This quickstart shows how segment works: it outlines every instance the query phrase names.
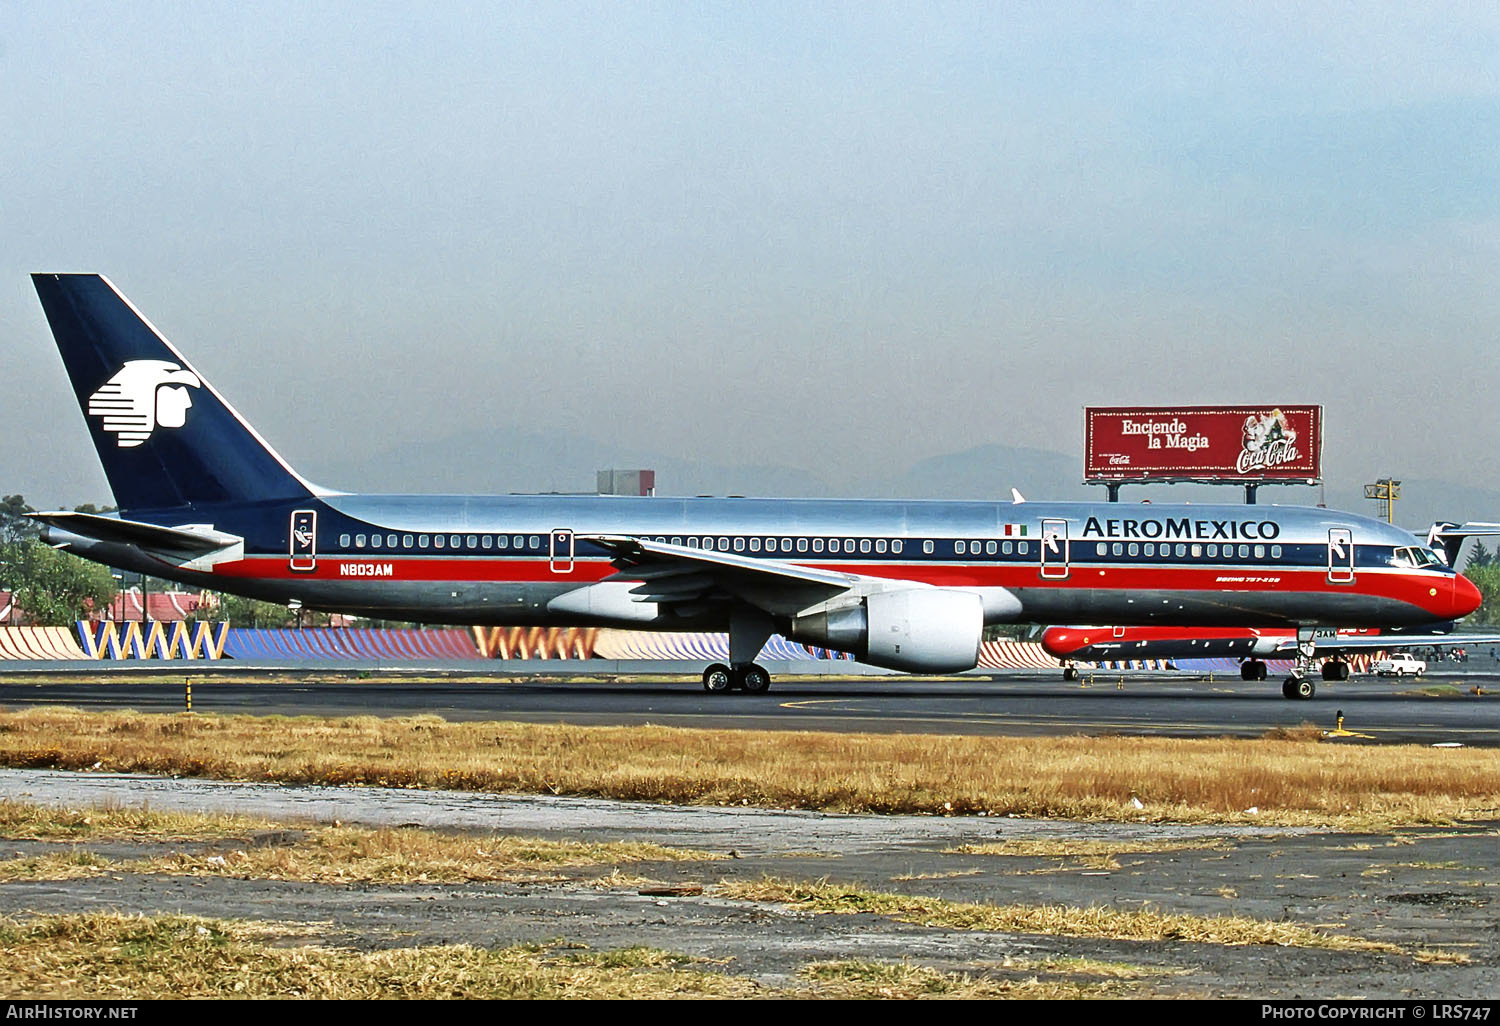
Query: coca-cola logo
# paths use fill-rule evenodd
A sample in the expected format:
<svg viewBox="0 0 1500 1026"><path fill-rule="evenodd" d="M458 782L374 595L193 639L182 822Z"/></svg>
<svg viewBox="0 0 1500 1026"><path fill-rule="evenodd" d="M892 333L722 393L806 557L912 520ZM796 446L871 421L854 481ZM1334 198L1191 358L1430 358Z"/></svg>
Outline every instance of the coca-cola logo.
<svg viewBox="0 0 1500 1026"><path fill-rule="evenodd" d="M1241 474L1256 470L1262 470L1296 462L1301 458L1301 453L1292 442L1284 439L1267 443L1258 449L1242 451L1237 460L1236 469Z"/></svg>

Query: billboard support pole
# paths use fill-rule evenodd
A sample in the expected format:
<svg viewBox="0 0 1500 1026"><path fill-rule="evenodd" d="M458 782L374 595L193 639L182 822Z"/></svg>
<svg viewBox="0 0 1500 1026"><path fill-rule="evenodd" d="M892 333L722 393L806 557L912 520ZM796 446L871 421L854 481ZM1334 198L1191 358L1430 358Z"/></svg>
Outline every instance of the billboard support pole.
<svg viewBox="0 0 1500 1026"><path fill-rule="evenodd" d="M1257 496L1258 482L1246 482L1245 487L1246 504L1252 505L1257 503Z"/></svg>
<svg viewBox="0 0 1500 1026"><path fill-rule="evenodd" d="M1106 485L1108 494L1107 501L1114 503L1119 502L1119 497L1120 483L1116 482L1108 482Z"/></svg>

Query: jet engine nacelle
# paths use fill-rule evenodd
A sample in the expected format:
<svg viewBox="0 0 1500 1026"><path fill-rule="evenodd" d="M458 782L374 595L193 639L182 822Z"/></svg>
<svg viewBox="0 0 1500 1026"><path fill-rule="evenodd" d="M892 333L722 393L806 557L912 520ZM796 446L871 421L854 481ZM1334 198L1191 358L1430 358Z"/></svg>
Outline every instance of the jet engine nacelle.
<svg viewBox="0 0 1500 1026"><path fill-rule="evenodd" d="M982 598L975 593L945 589L906 589L868 594L857 604L794 617L790 636L795 640L851 652L863 663L910 672L961 672L977 665L984 623Z"/></svg>

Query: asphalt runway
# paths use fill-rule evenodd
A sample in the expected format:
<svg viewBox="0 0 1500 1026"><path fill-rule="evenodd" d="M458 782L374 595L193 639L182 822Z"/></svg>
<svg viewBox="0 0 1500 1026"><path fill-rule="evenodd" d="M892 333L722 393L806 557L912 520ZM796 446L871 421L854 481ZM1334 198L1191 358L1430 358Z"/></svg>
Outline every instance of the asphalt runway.
<svg viewBox="0 0 1500 1026"><path fill-rule="evenodd" d="M1312 725L1333 731L1341 713L1348 743L1413 743L1500 747L1500 674L1439 674L1414 682L1366 680L1321 684L1314 700L1292 701L1280 697L1279 683L1104 672L1070 684L1052 672L925 680L901 677L809 678L776 680L769 694L708 694L693 680L640 677L616 680L595 679L495 678L482 675L341 674L324 670L254 675L245 671L193 671L190 677L143 680L77 672L32 679L0 678L0 709L50 705L166 712L184 708L184 680L192 679L193 709L198 712L326 716L435 714L451 720L510 720L612 725L650 724L729 729L774 729L1001 735L1109 734L1171 736L1260 736L1276 729Z"/></svg>

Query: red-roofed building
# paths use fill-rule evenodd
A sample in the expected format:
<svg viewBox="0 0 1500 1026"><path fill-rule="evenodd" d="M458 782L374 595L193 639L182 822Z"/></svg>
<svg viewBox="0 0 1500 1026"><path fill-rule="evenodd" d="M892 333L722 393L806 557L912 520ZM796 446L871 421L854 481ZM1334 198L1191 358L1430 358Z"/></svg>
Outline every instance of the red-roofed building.
<svg viewBox="0 0 1500 1026"><path fill-rule="evenodd" d="M184 620L195 613L204 602L201 594L176 591L150 591L146 598L146 620L162 622L176 622ZM118 621L142 621L142 595L138 587L120 591L106 610L91 618ZM210 599L210 608L217 605Z"/></svg>

